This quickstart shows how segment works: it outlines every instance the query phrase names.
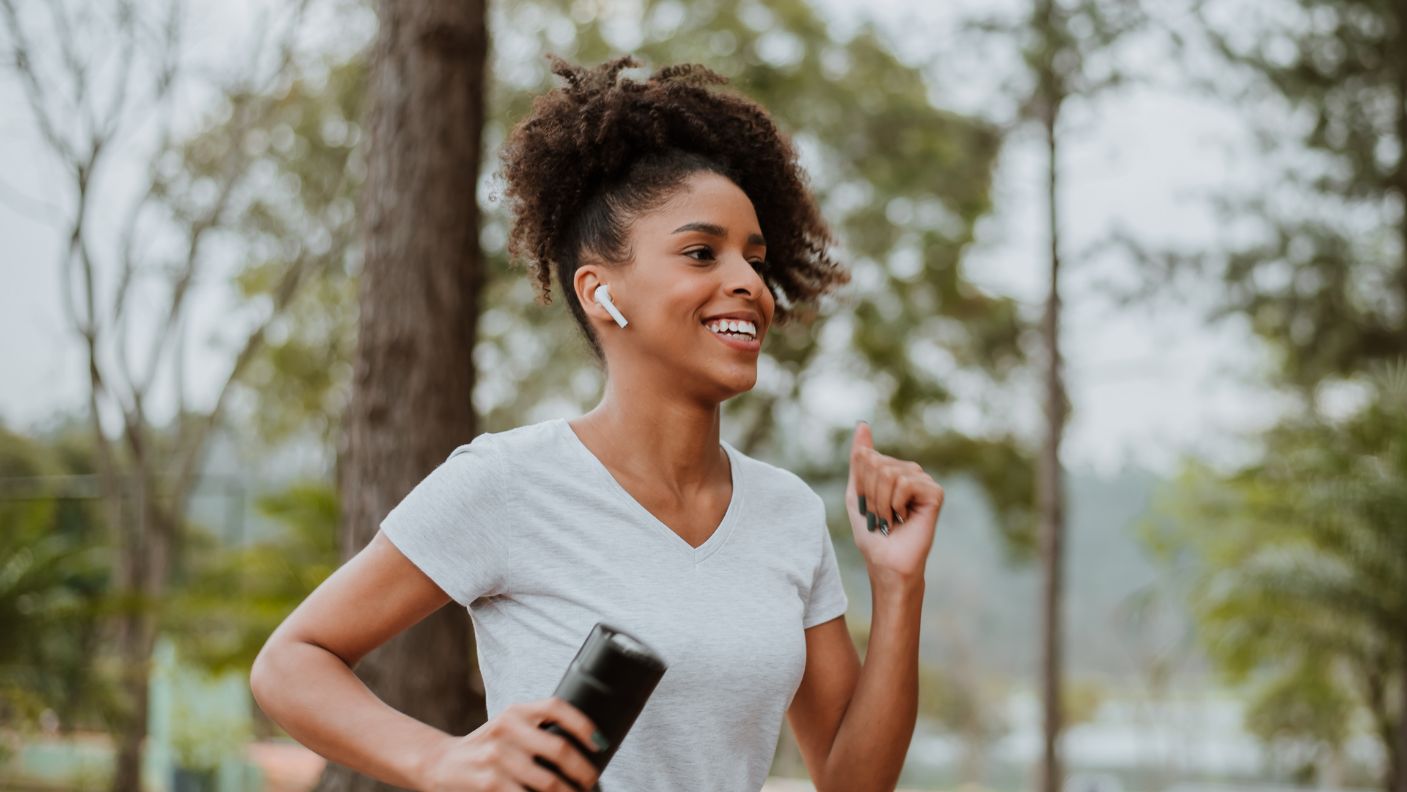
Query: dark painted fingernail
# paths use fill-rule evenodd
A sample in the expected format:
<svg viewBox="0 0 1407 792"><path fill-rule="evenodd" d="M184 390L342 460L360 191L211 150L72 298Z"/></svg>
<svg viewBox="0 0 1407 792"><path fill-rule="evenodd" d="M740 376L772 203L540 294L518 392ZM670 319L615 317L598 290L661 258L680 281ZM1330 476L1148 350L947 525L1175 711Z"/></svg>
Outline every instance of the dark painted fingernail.
<svg viewBox="0 0 1407 792"><path fill-rule="evenodd" d="M889 528L889 524L887 520L880 518L878 522L881 530L887 534Z"/></svg>
<svg viewBox="0 0 1407 792"><path fill-rule="evenodd" d="M865 496L862 495L858 497L858 506L859 510L862 515L868 513L867 504Z"/></svg>
<svg viewBox="0 0 1407 792"><path fill-rule="evenodd" d="M889 531L887 527L887 526L880 528L882 535L887 536L889 535Z"/></svg>
<svg viewBox="0 0 1407 792"><path fill-rule="evenodd" d="M592 734L592 740L599 752L605 751L609 746L609 742L605 736L599 731L597 731Z"/></svg>
<svg viewBox="0 0 1407 792"><path fill-rule="evenodd" d="M867 525L867 529L872 532L876 530L877 526L877 516L873 513L866 513Z"/></svg>
<svg viewBox="0 0 1407 792"><path fill-rule="evenodd" d="M896 514L895 517L899 524L903 525L905 521L902 515Z"/></svg>

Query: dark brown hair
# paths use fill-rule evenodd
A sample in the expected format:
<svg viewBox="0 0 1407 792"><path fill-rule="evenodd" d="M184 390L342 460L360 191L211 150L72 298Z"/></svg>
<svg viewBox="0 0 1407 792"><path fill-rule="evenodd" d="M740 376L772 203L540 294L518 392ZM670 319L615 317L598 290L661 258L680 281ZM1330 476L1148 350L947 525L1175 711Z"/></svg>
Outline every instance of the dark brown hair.
<svg viewBox="0 0 1407 792"><path fill-rule="evenodd" d="M726 84L726 78L696 63L662 67L644 82L618 78L620 70L640 63L628 54L587 70L549 53L552 71L568 83L535 98L530 114L513 127L501 149L501 173L515 214L507 245L511 260L524 262L536 275L542 303L549 303L552 270L596 358L605 361L571 283L585 253L611 266L634 260L627 244L630 220L663 204L691 173L712 171L731 179L751 199L768 246L761 275L777 301L774 322L786 322L792 305L813 300L851 277L831 259L826 249L834 240L808 190L807 180L789 138L776 128L763 107L744 97L709 89L709 84Z"/></svg>

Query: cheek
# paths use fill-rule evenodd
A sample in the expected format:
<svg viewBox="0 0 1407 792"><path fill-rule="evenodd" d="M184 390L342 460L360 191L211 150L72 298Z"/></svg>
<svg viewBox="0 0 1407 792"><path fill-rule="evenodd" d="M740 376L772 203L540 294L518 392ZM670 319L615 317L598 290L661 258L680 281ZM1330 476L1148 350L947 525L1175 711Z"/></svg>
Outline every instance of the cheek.
<svg viewBox="0 0 1407 792"><path fill-rule="evenodd" d="M684 272L674 282L660 285L656 292L659 296L663 314L667 315L669 321L682 320L686 323L698 324L703 311L711 302L715 302L718 286L715 282Z"/></svg>
<svg viewBox="0 0 1407 792"><path fill-rule="evenodd" d="M655 291L642 300L637 310L641 320L640 325L655 339L677 338L687 335L695 326L702 327L699 322L700 304L693 295L681 293L675 288L668 291Z"/></svg>

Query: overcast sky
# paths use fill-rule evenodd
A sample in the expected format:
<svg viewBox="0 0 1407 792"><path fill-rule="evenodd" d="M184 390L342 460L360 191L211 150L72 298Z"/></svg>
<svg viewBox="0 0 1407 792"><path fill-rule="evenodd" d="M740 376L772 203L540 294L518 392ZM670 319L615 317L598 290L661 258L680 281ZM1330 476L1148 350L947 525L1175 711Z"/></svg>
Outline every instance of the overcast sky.
<svg viewBox="0 0 1407 792"><path fill-rule="evenodd" d="M1063 342L1074 409L1063 456L1068 466L1107 471L1126 461L1166 472L1184 452L1231 464L1247 452L1237 433L1269 424L1283 403L1259 387L1268 357L1237 321L1209 328L1196 309L1165 305L1120 312L1089 287L1096 279L1128 271L1119 260L1083 261L1067 260ZM1119 223L1143 238L1192 246L1214 239L1218 222L1201 196L1235 178L1253 159L1242 124L1225 106L1195 96L1164 68L1164 86L1132 88L1069 108L1062 202L1066 254L1075 253ZM48 187L63 180L45 154L11 75L0 75L0 106L15 109L0 118L0 390L0 419L12 427L27 428L61 408L78 408L85 402L83 355L63 316L57 257L65 241L43 219L48 205L61 205L67 198ZM1010 144L999 175L998 213L980 224L979 244L964 263L970 277L988 291L1017 297L1035 317L1045 296L1043 157L1038 139L1027 133ZM953 20L966 9L993 7L991 3L936 4L911 0L851 4L827 0L837 25L845 28L867 13L893 35L898 53L910 59L954 41ZM976 112L1001 107L985 60L961 64L950 60L935 78L935 91L950 108ZM250 26L248 5L197 2L191 16L205 35L236 42L229 32ZM195 316L215 332L228 323L220 293L209 293L197 302ZM208 397L229 360L215 359L192 371L197 399ZM1038 431L1039 404L1027 399L1011 420L1030 433ZM976 422L976 405L957 405L954 421ZM108 175L113 190L136 181L119 168Z"/></svg>

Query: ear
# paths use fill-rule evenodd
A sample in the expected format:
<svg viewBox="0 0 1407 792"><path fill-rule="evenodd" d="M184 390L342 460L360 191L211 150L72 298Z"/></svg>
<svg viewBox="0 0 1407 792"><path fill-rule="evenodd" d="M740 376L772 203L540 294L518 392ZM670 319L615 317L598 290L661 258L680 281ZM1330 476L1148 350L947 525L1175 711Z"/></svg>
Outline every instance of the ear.
<svg viewBox="0 0 1407 792"><path fill-rule="evenodd" d="M584 264L576 270L573 276L573 287L584 312L591 318L613 323L614 320L602 305L595 300L594 294L597 287L607 282L601 278L602 271L597 265L589 264ZM616 300L616 295L612 294L612 299Z"/></svg>

